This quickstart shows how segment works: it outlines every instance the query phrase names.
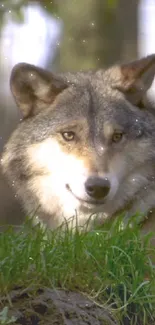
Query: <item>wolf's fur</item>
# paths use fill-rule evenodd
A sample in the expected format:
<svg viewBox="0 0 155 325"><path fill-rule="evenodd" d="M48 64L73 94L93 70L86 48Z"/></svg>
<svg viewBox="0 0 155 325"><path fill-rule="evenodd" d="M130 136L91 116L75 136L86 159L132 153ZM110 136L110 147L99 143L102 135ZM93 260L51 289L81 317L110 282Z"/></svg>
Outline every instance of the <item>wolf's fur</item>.
<svg viewBox="0 0 155 325"><path fill-rule="evenodd" d="M83 224L92 213L100 213L102 219L121 213L119 212L125 210L131 215L138 211L146 214L155 207L155 123L154 108L147 102L146 93L153 81L155 72L155 54L127 64L117 65L104 71L71 73L55 76L51 73L35 66L23 63L16 65L12 72L11 79L11 89L17 104L23 113L23 120L11 136L5 148L2 158L2 168L9 181L13 182L17 196L22 200L28 214L37 212L37 216L51 227L59 225L64 219L68 219L77 213L79 224ZM104 179L109 180L110 190L106 197L94 199L86 192L85 184L93 176L102 181ZM62 136L62 132L74 132L75 137L67 142Z"/></svg>

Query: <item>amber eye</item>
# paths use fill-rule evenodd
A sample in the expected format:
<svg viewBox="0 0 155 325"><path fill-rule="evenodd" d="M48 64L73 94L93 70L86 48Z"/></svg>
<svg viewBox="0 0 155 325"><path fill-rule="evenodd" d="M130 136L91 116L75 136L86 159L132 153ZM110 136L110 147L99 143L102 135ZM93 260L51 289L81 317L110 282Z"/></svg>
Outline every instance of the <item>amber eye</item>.
<svg viewBox="0 0 155 325"><path fill-rule="evenodd" d="M121 132L118 132L114 133L112 137L112 141L116 143L117 142L118 142L122 139L123 133Z"/></svg>
<svg viewBox="0 0 155 325"><path fill-rule="evenodd" d="M73 141L75 137L75 133L71 131L67 131L69 132L65 132L61 133L64 140L67 141Z"/></svg>

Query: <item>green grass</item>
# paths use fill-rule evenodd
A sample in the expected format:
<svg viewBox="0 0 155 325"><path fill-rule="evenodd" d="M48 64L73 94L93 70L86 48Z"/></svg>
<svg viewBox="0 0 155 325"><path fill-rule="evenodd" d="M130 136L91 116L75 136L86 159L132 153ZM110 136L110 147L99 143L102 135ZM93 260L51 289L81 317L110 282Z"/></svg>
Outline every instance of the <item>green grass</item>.
<svg viewBox="0 0 155 325"><path fill-rule="evenodd" d="M16 286L20 286L27 287L33 285L36 289L41 287L48 286L55 288L63 288L81 291L101 305L108 306L117 318L122 319L129 318L132 324L151 324L151 321L155 321L155 274L154 267L149 258L151 250L149 243L149 235L141 239L140 230L136 225L132 228L130 223L123 229L121 228L122 222L122 216L116 221L111 223L107 223L103 226L91 231L79 231L77 227L74 231L68 229L67 224L64 231L61 227L53 231L43 229L40 225L32 226L31 221L27 221L17 233L11 227L0 234L0 293L9 296L9 291Z"/></svg>

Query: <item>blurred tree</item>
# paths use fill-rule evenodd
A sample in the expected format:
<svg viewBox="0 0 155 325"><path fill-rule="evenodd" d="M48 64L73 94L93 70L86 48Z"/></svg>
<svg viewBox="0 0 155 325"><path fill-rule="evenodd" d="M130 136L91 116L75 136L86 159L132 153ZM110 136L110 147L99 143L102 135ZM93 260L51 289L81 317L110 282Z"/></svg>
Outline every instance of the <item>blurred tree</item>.
<svg viewBox="0 0 155 325"><path fill-rule="evenodd" d="M60 17L63 21L64 25L63 41L59 48L59 55L56 61L60 63L59 69L64 70L71 70L84 69L105 66L109 65L116 61L131 59L137 57L137 13L139 2L139 0L72 0L51 0L42 0L38 1L32 0L6 0L4 1L0 0L0 23L3 24L4 13L8 10L10 10L15 19L22 20L22 7L31 2L38 2L50 13Z"/></svg>
<svg viewBox="0 0 155 325"><path fill-rule="evenodd" d="M0 0L0 24L2 25L5 11L10 10L15 19L22 20L22 7L31 2L38 2L49 12L62 19L64 24L63 40L59 47L59 56L55 59L61 70L74 70L100 67L109 65L116 61L131 59L137 57L137 13L139 2L139 0L72 0L51 0L42 0L38 1L32 0L6 0L4 1Z"/></svg>
<svg viewBox="0 0 155 325"><path fill-rule="evenodd" d="M139 0L133 0L77 0L72 1L68 0L65 0L65 5L59 2L59 13L64 22L64 31L63 42L60 51L60 63L61 69L75 70L76 69L85 69L110 65L116 61L130 59L137 57L137 11Z"/></svg>

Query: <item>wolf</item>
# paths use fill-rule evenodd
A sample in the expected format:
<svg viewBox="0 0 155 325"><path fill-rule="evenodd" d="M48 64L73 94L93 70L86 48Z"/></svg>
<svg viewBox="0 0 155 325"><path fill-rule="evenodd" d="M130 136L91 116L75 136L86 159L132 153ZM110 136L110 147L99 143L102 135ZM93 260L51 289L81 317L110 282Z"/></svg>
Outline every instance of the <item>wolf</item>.
<svg viewBox="0 0 155 325"><path fill-rule="evenodd" d="M16 103L22 113L23 118L7 142L1 160L2 169L8 180L13 186L17 197L22 203L24 208L28 215L34 215L51 228L59 226L64 220L68 220L76 215L79 225L84 225L91 215L99 215L100 223L125 211L130 217L137 212L149 217L147 221L151 220L151 229L154 220L153 213L155 206L155 110L147 97L147 92L153 83L155 72L155 55L153 54L127 63L115 64L105 70L101 69L96 71L82 71L74 73L55 74L42 68L26 63L18 63L12 70L10 80L10 87Z"/></svg>

